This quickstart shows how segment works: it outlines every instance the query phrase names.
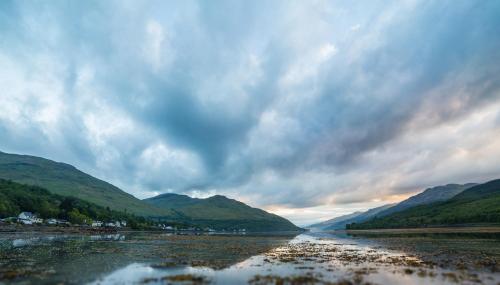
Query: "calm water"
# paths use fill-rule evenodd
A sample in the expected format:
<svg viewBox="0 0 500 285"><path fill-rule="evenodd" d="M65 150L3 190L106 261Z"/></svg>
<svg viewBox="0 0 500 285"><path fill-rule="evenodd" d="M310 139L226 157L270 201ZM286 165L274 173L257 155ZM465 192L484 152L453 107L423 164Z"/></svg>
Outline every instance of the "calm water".
<svg viewBox="0 0 500 285"><path fill-rule="evenodd" d="M136 233L109 235L50 235L17 233L13 234L0 234L0 284L375 284L500 284L500 238L498 234L467 235L438 234L432 235L352 236L344 234L310 233L296 236L284 235L246 235L242 236L216 235L176 235L157 233Z"/></svg>

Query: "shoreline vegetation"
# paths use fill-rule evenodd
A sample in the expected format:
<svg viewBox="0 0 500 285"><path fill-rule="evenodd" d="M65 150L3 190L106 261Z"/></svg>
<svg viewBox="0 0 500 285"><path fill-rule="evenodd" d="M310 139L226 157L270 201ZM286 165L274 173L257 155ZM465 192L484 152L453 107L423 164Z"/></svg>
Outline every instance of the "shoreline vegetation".
<svg viewBox="0 0 500 285"><path fill-rule="evenodd" d="M0 233L76 233L80 234L87 233L91 234L93 233L100 234L113 233L117 233L123 231L141 231L139 230L133 230L129 228L125 228L121 229L101 227L100 228L94 227L72 226L62 226L40 225L32 225L10 224L0 224Z"/></svg>
<svg viewBox="0 0 500 285"><path fill-rule="evenodd" d="M105 234L128 233L160 233L180 235L211 235L258 236L295 236L305 232L301 231L262 231L258 232L222 231L211 231L211 232L200 230L189 229L171 230L167 230L159 228L154 228L136 229L128 227L115 228L105 227L77 226L79 225L66 226L50 225L35 225L13 224L4 223L0 222L0 234L19 233L26 233L73 234Z"/></svg>
<svg viewBox="0 0 500 285"><path fill-rule="evenodd" d="M85 226L65 226L43 225L4 224L0 223L0 233L65 233L88 234L108 234L121 233L148 232L180 234L212 234L219 235L223 234L250 235L256 235L260 234L267 235L281 235L296 234L301 232L296 231L278 232L243 232L221 231L211 232L192 230L167 230L154 228L144 229L135 229L126 227L120 228L95 227ZM388 234L392 235L405 234L458 234L462 233L467 234L480 234L484 233L489 234L500 234L500 225L481 226L440 227L418 228L380 229L344 230L323 231L323 232L339 234L343 233L350 234Z"/></svg>

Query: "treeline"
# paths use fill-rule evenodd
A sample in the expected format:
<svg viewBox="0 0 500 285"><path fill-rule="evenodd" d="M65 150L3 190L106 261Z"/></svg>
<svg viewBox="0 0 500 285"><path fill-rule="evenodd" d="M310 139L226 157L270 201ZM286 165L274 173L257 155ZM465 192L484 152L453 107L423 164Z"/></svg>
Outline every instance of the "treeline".
<svg viewBox="0 0 500 285"><path fill-rule="evenodd" d="M57 218L67 220L74 224L89 224L97 220L105 222L114 221L126 221L130 227L137 229L150 227L151 222L142 217L135 216L127 213L111 210L83 200L72 197L66 197L50 193L48 190L40 187L21 184L6 180L0 178L0 218L3 218L15 216L24 211L36 213L40 217L45 219L52 218Z"/></svg>
<svg viewBox="0 0 500 285"><path fill-rule="evenodd" d="M202 228L208 227L212 228L216 230L226 230L231 231L244 229L250 232L265 232L280 231L284 232L289 231L297 231L297 227L291 227L287 224L283 223L278 223L273 221L265 220L242 219L226 220L213 220L191 219L190 223L197 225Z"/></svg>

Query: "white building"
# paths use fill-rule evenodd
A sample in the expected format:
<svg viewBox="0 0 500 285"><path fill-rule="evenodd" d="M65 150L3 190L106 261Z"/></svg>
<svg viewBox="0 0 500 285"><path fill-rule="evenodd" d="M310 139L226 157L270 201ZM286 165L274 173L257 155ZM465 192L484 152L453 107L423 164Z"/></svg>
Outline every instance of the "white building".
<svg viewBox="0 0 500 285"><path fill-rule="evenodd" d="M94 227L101 227L103 226L103 222L99 221L93 221L91 226Z"/></svg>
<svg viewBox="0 0 500 285"><path fill-rule="evenodd" d="M43 220L39 218L34 214L30 212L23 212L19 214L18 218L18 222L24 224L29 225L41 223L43 222Z"/></svg>

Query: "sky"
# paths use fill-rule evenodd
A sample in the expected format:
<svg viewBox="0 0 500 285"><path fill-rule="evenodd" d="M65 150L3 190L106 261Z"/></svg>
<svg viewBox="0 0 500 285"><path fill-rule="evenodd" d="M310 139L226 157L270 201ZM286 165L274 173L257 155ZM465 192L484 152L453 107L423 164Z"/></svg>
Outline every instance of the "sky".
<svg viewBox="0 0 500 285"><path fill-rule="evenodd" d="M221 194L284 216L300 226L352 212L399 201L428 187L451 183L484 182L500 176L500 0L450 1L278 1L12 1L0 1L0 151L35 155L72 164L83 171L112 183L141 199L168 192L181 193L199 197Z"/></svg>

